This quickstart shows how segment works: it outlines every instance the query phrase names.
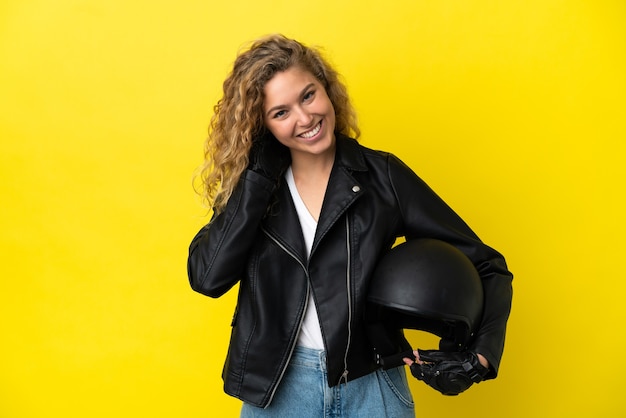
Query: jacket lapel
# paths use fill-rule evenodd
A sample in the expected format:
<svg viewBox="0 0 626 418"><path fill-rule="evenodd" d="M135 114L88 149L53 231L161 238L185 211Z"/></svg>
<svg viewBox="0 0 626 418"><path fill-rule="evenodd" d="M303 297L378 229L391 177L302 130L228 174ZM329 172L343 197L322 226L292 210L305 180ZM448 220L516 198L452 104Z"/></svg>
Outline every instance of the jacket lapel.
<svg viewBox="0 0 626 418"><path fill-rule="evenodd" d="M312 253L328 231L346 211L364 192L362 185L352 176L352 171L366 171L363 155L358 144L355 140L337 134L337 150L335 163L333 167L325 195L319 220L313 244Z"/></svg>
<svg viewBox="0 0 626 418"><path fill-rule="evenodd" d="M330 229L353 203L364 193L363 187L352 175L352 171L363 171L367 170L359 144L354 140L341 135L337 133L337 151L334 164L325 195L311 253L315 251L316 247ZM269 233L290 251L297 255L305 265L307 260L305 246L300 222L287 185L283 178L277 192L277 201L264 221L264 227Z"/></svg>
<svg viewBox="0 0 626 418"><path fill-rule="evenodd" d="M276 193L277 202L272 207L268 215L264 221L264 226L267 231L284 246L291 252L298 256L301 262L306 265L306 253L303 234L297 213L290 194L289 188L284 178Z"/></svg>

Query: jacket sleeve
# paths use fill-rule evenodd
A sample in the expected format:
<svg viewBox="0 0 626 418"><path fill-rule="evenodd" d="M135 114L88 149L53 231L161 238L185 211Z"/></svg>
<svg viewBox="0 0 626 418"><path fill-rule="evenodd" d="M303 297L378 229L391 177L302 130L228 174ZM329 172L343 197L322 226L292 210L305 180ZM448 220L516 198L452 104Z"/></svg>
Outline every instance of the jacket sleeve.
<svg viewBox="0 0 626 418"><path fill-rule="evenodd" d="M507 321L510 313L512 298L512 274L508 269L504 258L499 252L484 244L463 220L421 179L407 166L394 156L389 155L389 175L403 219L406 239L419 238L435 238L449 243L460 249L474 264L482 280L484 295L484 306L482 320L474 338L470 344L469 350L483 355L490 362L490 372L487 378L496 377L503 352Z"/></svg>
<svg viewBox="0 0 626 418"><path fill-rule="evenodd" d="M245 262L259 229L260 222L266 213L275 183L251 170L246 170L243 174L223 211L213 217L209 223L201 229L193 239L189 248L188 265L188 276L192 289L198 292L211 297L218 297L224 294L237 283L245 272Z"/></svg>

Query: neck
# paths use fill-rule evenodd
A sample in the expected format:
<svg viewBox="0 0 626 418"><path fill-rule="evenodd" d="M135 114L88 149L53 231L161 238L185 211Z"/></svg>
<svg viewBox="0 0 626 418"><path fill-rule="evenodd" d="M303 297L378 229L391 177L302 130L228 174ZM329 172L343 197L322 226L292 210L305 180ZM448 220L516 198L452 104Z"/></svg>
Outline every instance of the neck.
<svg viewBox="0 0 626 418"><path fill-rule="evenodd" d="M309 212L317 222L320 216L324 198L334 161L335 152L333 151L322 155L314 155L308 154L304 155L292 155L292 163L291 167L294 179L298 192Z"/></svg>
<svg viewBox="0 0 626 418"><path fill-rule="evenodd" d="M322 155L313 155L309 154L305 155L294 155L292 152L292 170L296 181L309 181L321 178L328 179L334 163L335 153L334 148L332 152L328 152Z"/></svg>

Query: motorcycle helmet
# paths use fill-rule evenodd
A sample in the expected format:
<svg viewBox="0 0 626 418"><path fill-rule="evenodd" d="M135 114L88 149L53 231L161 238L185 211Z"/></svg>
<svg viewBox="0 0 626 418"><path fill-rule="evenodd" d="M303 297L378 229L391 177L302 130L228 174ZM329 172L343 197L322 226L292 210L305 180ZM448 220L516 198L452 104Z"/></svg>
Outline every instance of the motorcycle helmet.
<svg viewBox="0 0 626 418"><path fill-rule="evenodd" d="M473 264L465 254L451 244L436 239L416 239L399 244L382 257L374 272L368 293L368 305L366 311L366 321L368 325L368 333L376 354L377 361L382 367L388 368L403 364L401 359L393 356L406 349L410 354L410 347L403 334L403 328L426 331L440 337L440 349L444 351L459 351L466 348L481 320L483 307L483 291L480 277Z"/></svg>

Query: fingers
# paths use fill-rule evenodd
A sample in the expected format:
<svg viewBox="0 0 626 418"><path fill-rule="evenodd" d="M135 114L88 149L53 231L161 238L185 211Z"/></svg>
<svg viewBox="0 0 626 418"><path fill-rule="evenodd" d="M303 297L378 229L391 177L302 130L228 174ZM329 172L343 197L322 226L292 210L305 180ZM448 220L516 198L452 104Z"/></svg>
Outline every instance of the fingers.
<svg viewBox="0 0 626 418"><path fill-rule="evenodd" d="M477 352L477 356L479 361L482 366L488 369L489 367L489 363L488 361L482 354L478 353Z"/></svg>
<svg viewBox="0 0 626 418"><path fill-rule="evenodd" d="M413 353L415 357L415 361L409 358L403 358L404 363L409 366L410 366L415 363L422 364L424 363L420 360L419 354L417 350L414 350Z"/></svg>

